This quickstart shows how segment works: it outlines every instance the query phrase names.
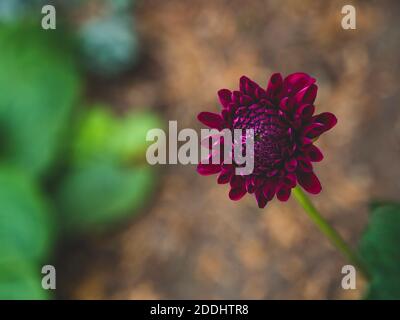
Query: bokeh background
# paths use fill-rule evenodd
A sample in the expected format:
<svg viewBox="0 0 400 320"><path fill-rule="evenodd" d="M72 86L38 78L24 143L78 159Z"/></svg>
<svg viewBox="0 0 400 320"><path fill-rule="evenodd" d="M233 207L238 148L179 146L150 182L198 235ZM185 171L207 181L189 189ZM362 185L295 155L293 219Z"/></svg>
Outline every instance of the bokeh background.
<svg viewBox="0 0 400 320"><path fill-rule="evenodd" d="M352 245L356 246L368 217L367 204L372 200L400 200L400 153L399 27L400 1L253 0L246 2L235 0L137 0L57 2L57 31L40 30L40 0L19 7L0 5L2 24L0 30L0 106L3 163L0 169L0 248L0 277L7 286L6 293L32 292L31 297L42 297L35 285L41 278L40 269L42 264L53 264L57 271L57 291L43 297L78 299L360 299L364 285L360 278L356 290L343 290L341 268L347 263L311 223L294 200L284 203L274 200L263 210L258 209L254 199L248 195L238 203L228 200L228 186L217 185L214 177L200 177L193 166L172 165L150 168L144 162L145 134L150 127L167 127L168 120L177 120L179 128L201 128L196 119L197 112L218 110L216 91L221 88L237 88L240 75L246 75L264 86L272 72L290 73L302 70L316 77L319 87L316 110L334 112L339 120L337 127L317 141L326 158L315 167L323 186L323 192L313 199L325 216ZM341 8L347 4L355 5L357 12L357 30L343 30ZM21 222L30 205L35 213L27 223ZM26 252L37 252L28 260ZM20 268L9 270L17 261Z"/></svg>

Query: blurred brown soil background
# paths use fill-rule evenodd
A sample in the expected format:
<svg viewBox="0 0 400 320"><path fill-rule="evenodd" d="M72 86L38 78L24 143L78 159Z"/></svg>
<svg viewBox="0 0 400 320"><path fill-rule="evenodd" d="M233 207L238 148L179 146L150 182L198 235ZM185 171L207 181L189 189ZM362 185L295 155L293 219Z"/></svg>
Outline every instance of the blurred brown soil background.
<svg viewBox="0 0 400 320"><path fill-rule="evenodd" d="M299 71L308 72L318 79L317 111L333 111L339 119L338 125L330 132L320 138L317 145L324 150L325 160L315 166L323 186L323 192L313 199L318 207L348 241L355 246L367 219L367 204L372 199L400 199L400 120L399 91L400 1L351 1L357 10L357 30L342 30L341 25L341 8L350 1L291 1L147 0L137 2L134 12L142 44L142 60L139 66L127 75L114 81L97 81L88 89L93 98L102 99L125 108L140 106L158 109L166 120L177 120L180 129L188 127L201 128L196 119L197 113L204 110L214 111L218 109L216 91L222 87L237 88L239 76L244 74L265 86L270 74L278 71L284 74ZM76 240L65 247L57 260L57 291L60 298L101 299L355 299L360 297L363 285L361 278L357 283L358 290L342 290L341 285L341 267L347 263L318 231L292 198L286 204L275 200L259 211L253 198L248 195L238 203L228 200L228 186L217 185L215 177L200 177L193 166L171 165L160 168L161 180L153 201L137 218L105 235Z"/></svg>

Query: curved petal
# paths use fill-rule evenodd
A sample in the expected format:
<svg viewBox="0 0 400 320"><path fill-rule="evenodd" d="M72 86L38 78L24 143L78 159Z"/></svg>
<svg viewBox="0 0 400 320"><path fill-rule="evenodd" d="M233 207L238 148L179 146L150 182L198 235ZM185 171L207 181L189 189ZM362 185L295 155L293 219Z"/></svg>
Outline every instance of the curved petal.
<svg viewBox="0 0 400 320"><path fill-rule="evenodd" d="M285 164L285 168L287 172L292 172L296 170L298 163L297 159L296 158L292 158L288 160Z"/></svg>
<svg viewBox="0 0 400 320"><path fill-rule="evenodd" d="M235 105L239 105L240 103L240 98L242 94L240 91L235 90L235 91L232 92L232 98L231 96L232 101Z"/></svg>
<svg viewBox="0 0 400 320"><path fill-rule="evenodd" d="M257 189L255 192L255 197L259 208L264 208L266 205L268 201L264 195L261 189Z"/></svg>
<svg viewBox="0 0 400 320"><path fill-rule="evenodd" d="M198 120L208 127L220 130L224 127L224 121L221 115L215 113L209 112L202 112L197 115Z"/></svg>
<svg viewBox="0 0 400 320"><path fill-rule="evenodd" d="M279 107L282 111L287 112L291 111L290 110L289 99L290 98L287 97L283 98L280 102Z"/></svg>
<svg viewBox="0 0 400 320"><path fill-rule="evenodd" d="M242 105L247 106L253 103L253 99L250 96L246 95L242 95L240 98L240 105L242 106L244 106Z"/></svg>
<svg viewBox="0 0 400 320"><path fill-rule="evenodd" d="M246 178L246 188L247 192L251 194L252 193L255 191L255 185L254 178L250 177Z"/></svg>
<svg viewBox="0 0 400 320"><path fill-rule="evenodd" d="M233 175L233 172L230 170L222 169L222 170L219 175L217 181L218 184L224 184L229 183Z"/></svg>
<svg viewBox="0 0 400 320"><path fill-rule="evenodd" d="M307 120L311 119L312 116L315 110L315 106L311 104L301 104L296 111L296 115L304 121Z"/></svg>
<svg viewBox="0 0 400 320"><path fill-rule="evenodd" d="M296 186L297 179L295 174L288 174L284 179L284 184L289 187L292 188Z"/></svg>
<svg viewBox="0 0 400 320"><path fill-rule="evenodd" d="M300 169L305 172L310 172L314 169L313 168L311 161L302 156L299 156L297 159L299 169Z"/></svg>
<svg viewBox="0 0 400 320"><path fill-rule="evenodd" d="M234 175L231 180L230 183L231 187L233 188L244 187L245 189L245 180L242 176L236 175Z"/></svg>
<svg viewBox="0 0 400 320"><path fill-rule="evenodd" d="M219 100L221 104L226 109L231 101L231 97L232 93L230 90L226 89L223 89L219 90L217 94L218 94Z"/></svg>
<svg viewBox="0 0 400 320"><path fill-rule="evenodd" d="M229 198L234 201L237 201L241 199L247 192L245 187L243 186L242 186L235 188L231 188L230 192L229 193Z"/></svg>
<svg viewBox="0 0 400 320"><path fill-rule="evenodd" d="M231 111L229 109L225 109L223 110L222 110L221 114L224 122L229 124L230 122L231 124ZM229 106L228 108L230 108Z"/></svg>
<svg viewBox="0 0 400 320"><path fill-rule="evenodd" d="M296 103L299 104L313 104L315 100L317 93L318 88L317 85L313 84L311 84L311 85L302 89L298 92L296 94L294 98Z"/></svg>
<svg viewBox="0 0 400 320"><path fill-rule="evenodd" d="M316 128L308 132L307 131L307 136L311 138L317 137L318 136L327 131L333 127L337 124L337 119L335 115L329 112L325 112L320 114L313 117L312 120L313 124L318 124L320 128Z"/></svg>
<svg viewBox="0 0 400 320"><path fill-rule="evenodd" d="M307 191L312 194L319 194L322 189L322 187L318 178L313 172L305 172L299 171L297 174L297 178L300 185Z"/></svg>
<svg viewBox="0 0 400 320"><path fill-rule="evenodd" d="M219 164L203 164L199 163L197 167L197 172L201 175L207 176L208 175L212 175L217 173L221 171L221 165Z"/></svg>
<svg viewBox="0 0 400 320"><path fill-rule="evenodd" d="M266 92L261 87L257 86L255 90L255 98L260 100L261 99L265 98L266 96Z"/></svg>
<svg viewBox="0 0 400 320"><path fill-rule="evenodd" d="M276 191L276 187L277 183L276 184L276 179L269 179L264 185L263 189L263 193L265 197L268 201L272 200L275 195Z"/></svg>
<svg viewBox="0 0 400 320"><path fill-rule="evenodd" d="M278 95L280 92L282 88L283 80L282 75L279 73L275 73L271 76L266 89L266 93L267 97L272 98Z"/></svg>
<svg viewBox="0 0 400 320"><path fill-rule="evenodd" d="M277 198L281 201L287 201L289 199L291 192L291 188L288 187L284 185L281 185L278 189L277 194Z"/></svg>
<svg viewBox="0 0 400 320"><path fill-rule="evenodd" d="M316 137L320 135L324 126L320 123L312 123L308 125L307 124L304 128L303 126L303 133L306 137L311 138L312 138Z"/></svg>
<svg viewBox="0 0 400 320"><path fill-rule="evenodd" d="M247 77L246 76L242 76L239 81L239 85L240 91L241 93L246 94L252 96L254 95L254 91L257 85L256 83Z"/></svg>
<svg viewBox="0 0 400 320"><path fill-rule="evenodd" d="M323 160L323 155L319 148L314 145L310 145L309 149L307 150L307 154L309 158L312 162L318 162Z"/></svg>
<svg viewBox="0 0 400 320"><path fill-rule="evenodd" d="M287 95L292 96L305 87L315 83L316 80L308 75L308 74L300 72L299 72L288 75L284 80L282 95L283 96Z"/></svg>

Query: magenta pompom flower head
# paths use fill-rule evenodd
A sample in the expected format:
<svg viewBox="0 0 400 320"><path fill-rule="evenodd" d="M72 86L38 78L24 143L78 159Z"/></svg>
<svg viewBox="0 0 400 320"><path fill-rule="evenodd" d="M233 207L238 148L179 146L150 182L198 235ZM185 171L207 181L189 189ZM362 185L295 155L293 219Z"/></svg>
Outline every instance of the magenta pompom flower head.
<svg viewBox="0 0 400 320"><path fill-rule="evenodd" d="M211 128L219 130L252 129L254 133L254 167L252 173L245 175L237 174L235 161L225 163L223 157L219 163L200 163L197 169L200 174L205 175L218 174L218 183L223 184L230 183L229 197L233 200L239 200L247 193L254 194L259 207L263 208L275 196L282 201L286 201L290 196L292 188L299 184L309 193L318 194L321 190L321 184L313 170L313 162L318 162L323 159L323 155L319 148L314 145L314 141L323 133L333 127L338 121L332 113L326 112L314 116L315 108L314 103L318 89L315 79L304 73L294 73L283 79L280 73L272 74L266 89L262 88L257 84L245 76L240 77L240 91L231 91L227 89L219 90L218 94L222 109L219 114L208 112L201 112L198 116L199 121ZM223 145L223 139L219 139L219 143Z"/></svg>

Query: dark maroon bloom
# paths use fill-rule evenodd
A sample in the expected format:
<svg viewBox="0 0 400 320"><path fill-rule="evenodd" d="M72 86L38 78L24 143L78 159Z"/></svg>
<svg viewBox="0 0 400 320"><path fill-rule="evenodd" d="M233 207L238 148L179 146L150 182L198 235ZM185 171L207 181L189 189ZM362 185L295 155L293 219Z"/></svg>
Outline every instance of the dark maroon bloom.
<svg viewBox="0 0 400 320"><path fill-rule="evenodd" d="M231 130L238 129L254 129L254 169L252 175L235 175L235 162L226 165L223 160L218 164L199 164L197 169L200 174L205 175L218 174L218 184L230 183L231 188L228 196L233 200L239 200L247 193L254 194L260 208L264 207L275 195L282 201L286 201L289 197L292 189L298 182L308 193L317 194L321 191L321 185L313 170L312 162L320 162L323 158L323 154L313 143L321 134L330 129L338 122L333 113L325 112L314 116L315 107L314 103L318 88L315 83L315 79L304 73L294 73L283 79L280 73L271 75L267 88L263 89L257 84L245 76L240 77L240 91L231 91L227 89L220 90L218 94L222 109L221 113L201 112L198 116L198 120L209 127L221 130L226 128Z"/></svg>

